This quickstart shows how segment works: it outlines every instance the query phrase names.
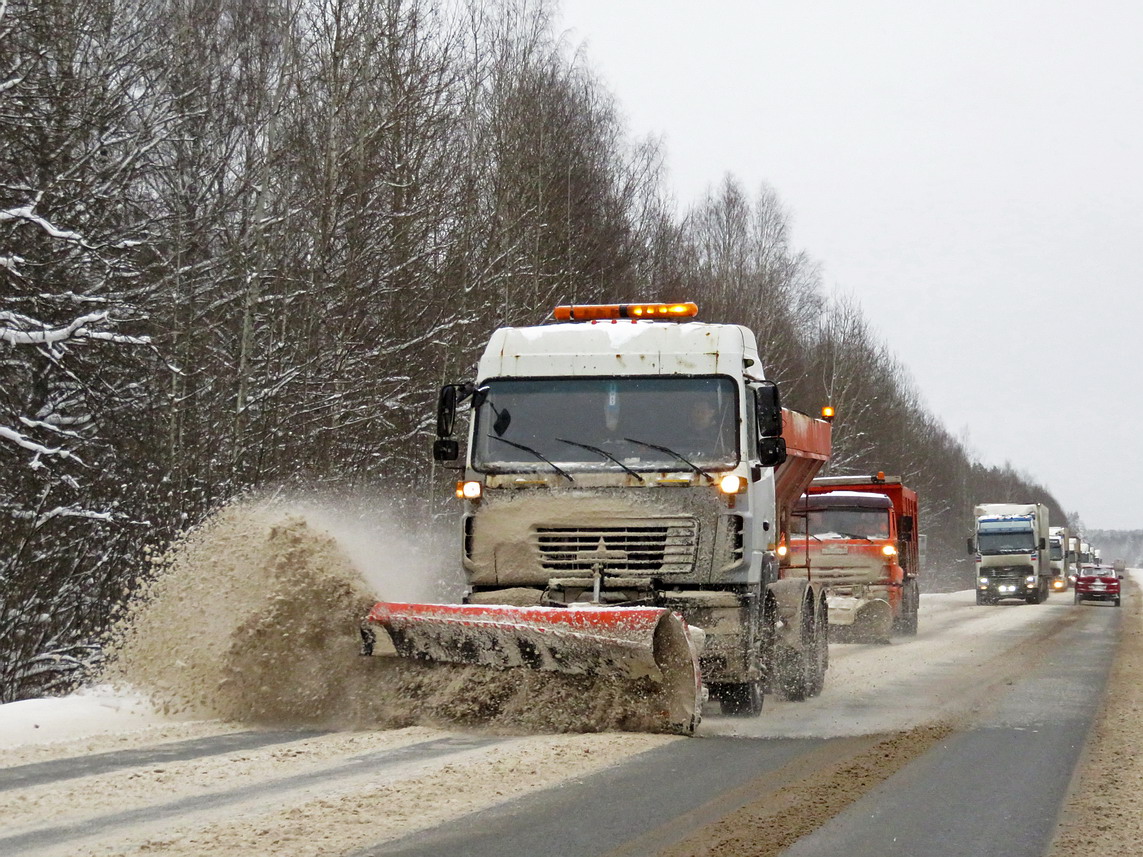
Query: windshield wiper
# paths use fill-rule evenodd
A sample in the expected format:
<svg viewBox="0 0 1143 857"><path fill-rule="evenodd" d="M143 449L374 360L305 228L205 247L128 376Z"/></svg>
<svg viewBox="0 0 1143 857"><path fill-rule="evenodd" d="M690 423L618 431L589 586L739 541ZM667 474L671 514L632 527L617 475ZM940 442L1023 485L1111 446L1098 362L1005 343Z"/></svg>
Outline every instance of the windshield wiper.
<svg viewBox="0 0 1143 857"><path fill-rule="evenodd" d="M646 480L637 472L625 465L624 463L604 449L575 441L569 440L562 438L556 438L557 441L576 446L599 454L612 461L625 471L634 476L642 483Z"/></svg>
<svg viewBox="0 0 1143 857"><path fill-rule="evenodd" d="M864 539L871 542L873 540L869 537L864 535L848 533L838 531L838 534L846 538L857 539Z"/></svg>
<svg viewBox="0 0 1143 857"><path fill-rule="evenodd" d="M489 434L488 437L521 450L532 454L549 465L559 474L564 477L570 482L575 482L573 477L538 451L528 446L504 439L495 435Z"/></svg>
<svg viewBox="0 0 1143 857"><path fill-rule="evenodd" d="M713 484L715 481L712 476L704 471L679 453L667 447L658 445L628 437L624 437L625 441L666 453L685 464L691 470L706 478L708 484Z"/></svg>

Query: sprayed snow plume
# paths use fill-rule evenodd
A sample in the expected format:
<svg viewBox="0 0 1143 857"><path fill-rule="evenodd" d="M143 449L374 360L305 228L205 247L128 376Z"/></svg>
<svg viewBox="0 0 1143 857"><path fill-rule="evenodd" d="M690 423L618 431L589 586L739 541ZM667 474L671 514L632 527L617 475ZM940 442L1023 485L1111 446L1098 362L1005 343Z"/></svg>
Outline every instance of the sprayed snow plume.
<svg viewBox="0 0 1143 857"><path fill-rule="evenodd" d="M542 675L527 669L497 670L484 667L418 663L395 658L360 656L359 625L375 600L455 600L456 594L422 553L414 556L413 540L387 535L388 545L352 526L342 514L313 504L264 501L231 504L177 542L159 563L159 572L133 602L114 634L105 680L143 690L164 713L253 723L348 728L460 724L516 730L587 731L648 729L659 703L651 689L608 678Z"/></svg>

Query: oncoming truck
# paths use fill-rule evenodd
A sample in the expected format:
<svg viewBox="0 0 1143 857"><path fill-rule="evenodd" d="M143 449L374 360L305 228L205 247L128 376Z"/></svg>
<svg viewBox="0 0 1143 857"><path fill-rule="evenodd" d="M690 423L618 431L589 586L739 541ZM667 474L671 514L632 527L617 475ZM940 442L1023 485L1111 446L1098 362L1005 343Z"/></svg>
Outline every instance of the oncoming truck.
<svg viewBox="0 0 1143 857"><path fill-rule="evenodd" d="M873 475L824 477L815 478L796 507L790 552L803 558L804 572L826 586L830 623L837 639L861 642L888 642L892 632L915 636L918 626L919 592L918 582L919 564L918 502L916 493L902 483L902 479L879 472Z"/></svg>
<svg viewBox="0 0 1143 857"><path fill-rule="evenodd" d="M993 604L1002 599L1021 598L1032 604L1040 603L1047 599L1052 575L1049 553L1049 525L1047 507L1042 504L1002 504L978 504L973 511L976 517L975 536L967 541L969 552L975 554L975 566L977 574L976 597L977 604Z"/></svg>
<svg viewBox="0 0 1143 857"><path fill-rule="evenodd" d="M385 630L405 656L562 670L586 647L595 651L590 670L627 669L633 658L659 669L658 655L647 656L668 617L680 617L694 639L700 684L727 714L757 715L767 690L798 699L821 692L828 662L827 609L823 584L796 574L777 551L789 532L792 507L830 454L830 423L782 407L776 385L767 380L753 332L741 325L700 323L694 303L558 307L552 324L495 330L479 361L474 382L446 385L440 395L434 456L442 462L461 457L453 426L459 401L471 401L466 450L456 491L461 501L462 560L467 584L466 603L429 610L423 605L379 605L369 619L374 630ZM679 706L667 728L684 733L694 729L702 698Z"/></svg>
<svg viewBox="0 0 1143 857"><path fill-rule="evenodd" d="M1072 553L1069 547L1072 542L1067 527L1049 527L1049 556L1052 573L1051 587L1052 591L1066 591L1069 585L1069 581L1072 569Z"/></svg>

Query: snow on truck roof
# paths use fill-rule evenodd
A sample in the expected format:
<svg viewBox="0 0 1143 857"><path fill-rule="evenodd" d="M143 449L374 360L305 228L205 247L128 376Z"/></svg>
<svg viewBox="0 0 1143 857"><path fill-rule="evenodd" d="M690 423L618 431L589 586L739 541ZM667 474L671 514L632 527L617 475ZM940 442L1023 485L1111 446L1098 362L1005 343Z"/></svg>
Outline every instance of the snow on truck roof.
<svg viewBox="0 0 1143 857"><path fill-rule="evenodd" d="M829 491L831 492L802 495L798 503L798 509L812 508L817 509L839 507L892 508L892 499L887 495L879 493L859 491Z"/></svg>
<svg viewBox="0 0 1143 857"><path fill-rule="evenodd" d="M681 323L623 319L592 322L562 323L528 327L504 327L493 332L479 364L478 378L595 375L703 374L726 374L737 377L747 371L752 379L762 380L764 376L753 331L740 325L691 322ZM747 361L753 362L744 370Z"/></svg>

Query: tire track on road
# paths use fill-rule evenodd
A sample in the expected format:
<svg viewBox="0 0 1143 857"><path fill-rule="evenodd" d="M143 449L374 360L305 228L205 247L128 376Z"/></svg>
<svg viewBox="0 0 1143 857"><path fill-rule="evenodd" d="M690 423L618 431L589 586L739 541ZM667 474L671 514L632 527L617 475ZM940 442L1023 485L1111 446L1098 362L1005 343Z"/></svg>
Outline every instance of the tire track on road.
<svg viewBox="0 0 1143 857"><path fill-rule="evenodd" d="M245 786L89 818L63 824L45 826L0 838L0 853L7 855L29 854L120 832L183 819L192 816L242 805L262 804L321 785L343 785L354 779L392 772L403 766L439 763L509 741L502 737L449 737L351 757L342 763L312 771Z"/></svg>

